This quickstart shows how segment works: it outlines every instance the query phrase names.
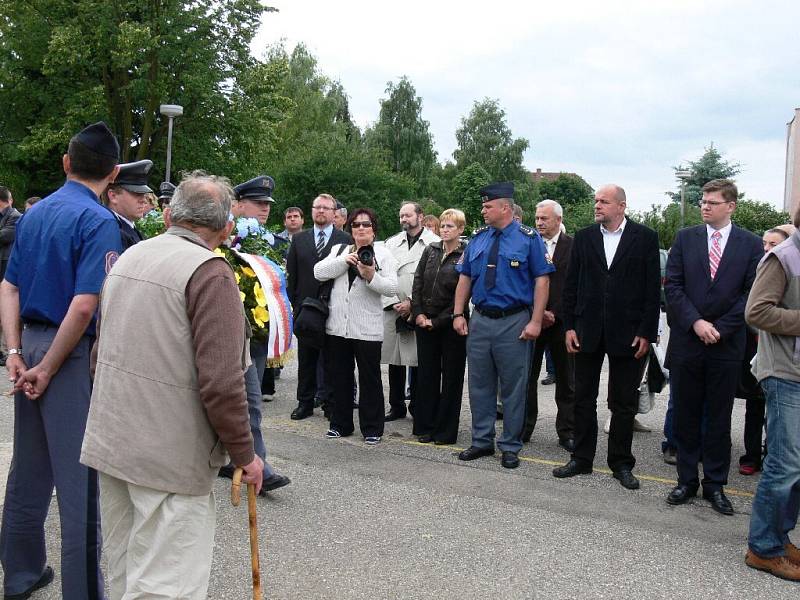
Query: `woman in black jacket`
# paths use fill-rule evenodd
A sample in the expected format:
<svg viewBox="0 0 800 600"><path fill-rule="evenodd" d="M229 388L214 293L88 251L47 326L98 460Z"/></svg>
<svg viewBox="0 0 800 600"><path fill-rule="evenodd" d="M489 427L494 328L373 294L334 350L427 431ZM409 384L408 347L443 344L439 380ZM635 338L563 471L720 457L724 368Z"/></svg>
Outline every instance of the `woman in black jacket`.
<svg viewBox="0 0 800 600"><path fill-rule="evenodd" d="M413 432L422 443L453 444L457 438L466 360L466 338L457 334L451 326L455 291L459 276L455 266L462 256L466 244L459 240L465 226L465 216L461 210L447 209L440 217L440 234L442 241L432 243L424 250L415 273L412 293L411 308L415 320L418 361L417 386Z"/></svg>

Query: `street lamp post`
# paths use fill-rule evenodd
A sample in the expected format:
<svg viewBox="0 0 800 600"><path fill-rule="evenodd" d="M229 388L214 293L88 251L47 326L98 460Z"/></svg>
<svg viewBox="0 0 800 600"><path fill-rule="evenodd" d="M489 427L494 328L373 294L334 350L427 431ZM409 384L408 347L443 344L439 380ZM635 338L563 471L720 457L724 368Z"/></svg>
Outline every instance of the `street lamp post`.
<svg viewBox="0 0 800 600"><path fill-rule="evenodd" d="M680 222L680 228L683 228L685 224L685 191L686 181L691 175L691 171L687 170L676 170L676 176L681 182L681 199Z"/></svg>
<svg viewBox="0 0 800 600"><path fill-rule="evenodd" d="M168 117L168 141L166 163L166 182L170 182L171 161L172 145L173 123L174 118L181 116L183 113L183 107L179 105L163 104L160 107L160 113L163 115Z"/></svg>

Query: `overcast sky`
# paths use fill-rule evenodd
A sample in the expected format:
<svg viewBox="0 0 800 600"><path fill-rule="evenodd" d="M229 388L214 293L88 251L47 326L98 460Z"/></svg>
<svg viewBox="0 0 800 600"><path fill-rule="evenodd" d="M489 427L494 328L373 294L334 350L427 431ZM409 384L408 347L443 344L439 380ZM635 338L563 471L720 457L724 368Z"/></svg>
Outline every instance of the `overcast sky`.
<svg viewBox="0 0 800 600"><path fill-rule="evenodd" d="M671 166L700 156L711 141L729 158L742 163L743 171L736 181L748 197L783 205L786 124L800 105L800 2L714 0L654 2L615 1L505 2L442 1L270 0L281 12L268 14L252 48L258 57L268 45L284 40L289 50L302 41L317 58L323 73L340 81L349 95L353 117L362 129L376 120L387 82L407 74L423 101L423 118L429 120L440 162L453 158L456 130L476 99L498 98L514 135L531 141L523 163L530 170L576 172L596 188L610 181L624 186L628 193L629 205L638 210L665 201L664 191L676 187Z"/></svg>

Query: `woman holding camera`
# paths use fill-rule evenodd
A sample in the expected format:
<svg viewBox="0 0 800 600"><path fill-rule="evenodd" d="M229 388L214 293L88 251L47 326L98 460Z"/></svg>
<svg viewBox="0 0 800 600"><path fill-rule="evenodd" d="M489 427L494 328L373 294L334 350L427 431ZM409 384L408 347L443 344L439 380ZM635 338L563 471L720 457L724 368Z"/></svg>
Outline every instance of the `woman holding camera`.
<svg viewBox="0 0 800 600"><path fill-rule="evenodd" d="M326 436L332 438L349 436L354 432L353 411L354 362L358 364L359 380L359 414L360 430L367 444L373 445L381 442L384 426L384 398L380 367L381 347L383 336L383 314L381 296L394 296L397 291L397 263L390 253L382 247L374 247L378 225L376 214L369 208L359 208L352 212L345 227L353 237L354 245L344 248L338 245L332 247L329 256L314 266L314 277L322 282L334 279L329 305L329 314L326 325L325 355L328 361L333 393L330 426Z"/></svg>
<svg viewBox="0 0 800 600"><path fill-rule="evenodd" d="M422 443L453 444L457 438L466 360L466 337L456 334L452 325L455 290L460 275L454 268L462 257L466 244L459 239L465 228L465 215L461 210L449 209L440 215L439 232L442 241L429 244L421 256L414 278L411 307L415 321L418 362L418 378L413 431Z"/></svg>

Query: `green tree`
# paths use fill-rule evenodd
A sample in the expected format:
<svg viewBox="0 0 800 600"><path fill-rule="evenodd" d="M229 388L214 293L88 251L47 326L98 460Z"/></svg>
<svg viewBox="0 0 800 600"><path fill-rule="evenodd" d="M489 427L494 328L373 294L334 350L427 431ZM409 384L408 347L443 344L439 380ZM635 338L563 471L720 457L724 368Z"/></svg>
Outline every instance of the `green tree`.
<svg viewBox="0 0 800 600"><path fill-rule="evenodd" d="M652 205L650 210L639 213L631 213L631 218L655 230L659 238L660 246L665 249L670 248L680 227L680 204L670 203L665 206ZM695 205L687 205L685 219L686 227L702 223L700 208Z"/></svg>
<svg viewBox="0 0 800 600"><path fill-rule="evenodd" d="M736 204L736 209L732 216L732 220L735 224L760 236L766 231L778 225L785 224L790 222L790 215L786 212L777 210L771 205L765 202L747 199L740 199Z"/></svg>
<svg viewBox="0 0 800 600"><path fill-rule="evenodd" d="M485 224L481 215L481 199L479 190L492 181L491 175L478 163L472 163L457 174L452 181L451 190L451 206L460 209L465 213L467 227L470 231Z"/></svg>
<svg viewBox="0 0 800 600"><path fill-rule="evenodd" d="M417 183L417 194L423 194L426 190L426 185L436 158L428 122L422 118L422 100L409 80L404 75L398 83L388 82L385 91L388 97L380 101L380 111L379 118L375 125L365 133L365 140L368 146L383 152L388 165L392 171L409 176Z"/></svg>
<svg viewBox="0 0 800 600"><path fill-rule="evenodd" d="M741 164L723 159L723 155L712 143L705 150L703 155L697 161L689 161L688 165L680 165L673 167L674 171L688 170L691 175L686 179L685 196L686 205L698 205L702 197L702 187L708 182L715 179L731 179L741 172ZM677 192L665 192L675 202L681 202L680 185Z"/></svg>
<svg viewBox="0 0 800 600"><path fill-rule="evenodd" d="M550 199L559 202L564 210L563 222L567 232L571 234L580 229L594 223L594 189L581 177L575 174L561 173L553 180L543 179L537 183L537 189L540 199Z"/></svg>
<svg viewBox="0 0 800 600"><path fill-rule="evenodd" d="M206 168L235 178L264 167L276 140L276 124L281 121L288 104L278 85L284 64L264 65L252 57L248 48L264 14L275 9L263 6L259 0L164 0L103 2L99 0L3 0L0 28L0 165L21 182L22 191L41 192L56 186L63 178L59 161L69 137L87 123L101 119L106 120L119 138L123 161L150 158L156 162L154 177L160 175L166 149L166 120L158 114L159 103L175 102L184 106L185 114L176 121L173 161L176 170Z"/></svg>
<svg viewBox="0 0 800 600"><path fill-rule="evenodd" d="M523 181L527 174L522 164L523 154L529 147L529 141L524 138L514 138L506 122L506 114L500 107L497 100L487 98L482 101L476 101L469 115L461 119L461 125L455 134L458 146L453 155L460 170L465 169L471 165L478 164L488 173L491 180Z"/></svg>

